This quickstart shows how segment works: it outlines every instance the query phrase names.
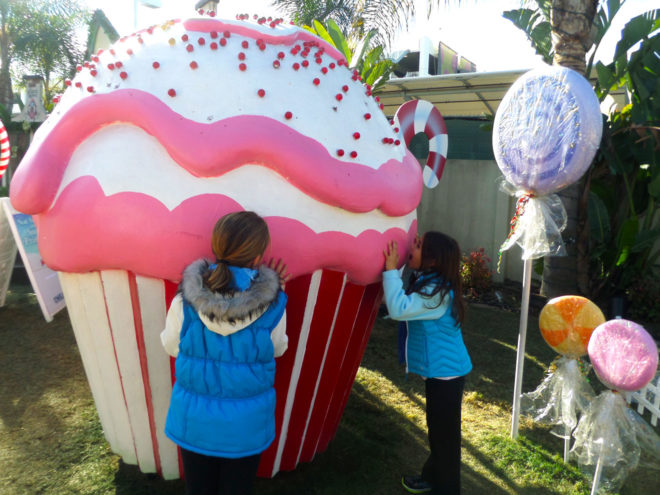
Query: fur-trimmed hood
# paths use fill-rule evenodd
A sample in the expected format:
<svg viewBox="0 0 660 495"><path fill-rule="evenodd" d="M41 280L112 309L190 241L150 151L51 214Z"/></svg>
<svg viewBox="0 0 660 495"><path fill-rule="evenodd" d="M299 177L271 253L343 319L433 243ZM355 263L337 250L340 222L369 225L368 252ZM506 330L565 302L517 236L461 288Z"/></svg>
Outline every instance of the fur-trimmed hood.
<svg viewBox="0 0 660 495"><path fill-rule="evenodd" d="M215 293L204 286L203 275L209 270L209 262L203 258L192 263L184 270L181 290L183 298L196 310L202 321L209 330L224 335L228 335L244 328L262 315L277 296L280 286L280 279L276 272L265 266L259 267L258 274L248 289L227 294Z"/></svg>

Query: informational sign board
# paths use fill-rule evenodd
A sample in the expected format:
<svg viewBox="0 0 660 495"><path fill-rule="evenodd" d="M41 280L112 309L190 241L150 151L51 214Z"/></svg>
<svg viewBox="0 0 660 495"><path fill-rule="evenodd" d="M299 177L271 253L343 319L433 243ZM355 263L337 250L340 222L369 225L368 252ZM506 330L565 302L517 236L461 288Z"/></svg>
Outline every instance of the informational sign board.
<svg viewBox="0 0 660 495"><path fill-rule="evenodd" d="M0 308L4 305L13 270L17 249L13 234L6 216L0 210Z"/></svg>
<svg viewBox="0 0 660 495"><path fill-rule="evenodd" d="M53 316L65 306L65 302L62 289L56 272L47 267L43 262L38 250L36 226L31 216L16 212L11 205L9 198L0 198L8 222L34 291L45 319L49 322L53 320Z"/></svg>

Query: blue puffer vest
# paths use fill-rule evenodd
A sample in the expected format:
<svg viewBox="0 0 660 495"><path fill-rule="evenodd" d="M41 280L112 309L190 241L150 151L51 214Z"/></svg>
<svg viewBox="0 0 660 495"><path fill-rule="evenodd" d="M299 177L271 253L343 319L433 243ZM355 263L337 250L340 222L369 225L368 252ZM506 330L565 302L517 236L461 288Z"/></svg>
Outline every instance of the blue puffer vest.
<svg viewBox="0 0 660 495"><path fill-rule="evenodd" d="M407 322L408 333L406 353L408 370L424 377L443 377L464 376L472 370L472 364L462 337L461 329L451 314L450 308L440 318L431 320L413 320Z"/></svg>
<svg viewBox="0 0 660 495"><path fill-rule="evenodd" d="M210 331L200 319L198 311L215 319L225 315L230 322L240 316L232 305L233 298L205 292L200 277L201 295L197 293L197 281L191 284L184 271L183 294L184 321L180 336L179 354L176 360L176 378L165 428L166 435L178 445L188 450L210 456L233 458L248 456L263 452L275 438L275 392L274 388L275 366L273 346L270 335L282 316L286 302L286 295L280 290L278 277L273 299L267 301L273 291L258 293L249 300L247 311L257 311L258 304L267 305L266 311L257 319L242 329L226 336ZM252 297L249 289L236 293L243 297Z"/></svg>

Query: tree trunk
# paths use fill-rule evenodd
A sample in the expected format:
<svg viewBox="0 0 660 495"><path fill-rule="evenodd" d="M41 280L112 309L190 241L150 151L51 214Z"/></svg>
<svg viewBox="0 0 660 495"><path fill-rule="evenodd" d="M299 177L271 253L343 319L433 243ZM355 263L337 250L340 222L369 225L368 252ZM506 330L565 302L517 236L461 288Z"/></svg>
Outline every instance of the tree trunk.
<svg viewBox="0 0 660 495"><path fill-rule="evenodd" d="M13 98L12 85L9 67L10 63L9 48L9 44L6 25L3 18L0 35L0 104L4 105L11 116L13 104Z"/></svg>
<svg viewBox="0 0 660 495"><path fill-rule="evenodd" d="M581 180L558 193L567 211L568 223L562 235L566 247L567 257L545 257L544 262L544 270L541 292L546 298L585 292L584 282L588 277L588 237L586 207L587 181ZM585 76L586 69L586 54L593 44L595 32L593 22L597 10L598 0L552 0L551 14L552 40L555 54L553 64L570 68Z"/></svg>

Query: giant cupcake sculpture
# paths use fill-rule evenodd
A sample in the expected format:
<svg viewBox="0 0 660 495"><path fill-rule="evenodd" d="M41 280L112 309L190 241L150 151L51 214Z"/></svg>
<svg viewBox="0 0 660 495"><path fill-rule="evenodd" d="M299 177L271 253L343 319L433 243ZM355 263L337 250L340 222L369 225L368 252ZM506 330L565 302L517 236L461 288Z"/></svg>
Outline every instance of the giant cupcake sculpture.
<svg viewBox="0 0 660 495"><path fill-rule="evenodd" d="M46 264L59 271L74 331L106 438L113 451L145 472L160 472L166 479L180 476L177 448L162 434L175 369L158 341L168 305L175 293L184 265L201 256L211 257L210 234L216 219L230 211L252 210L267 218L272 240L269 256L285 260L294 279L286 285L289 350L277 363L277 438L262 457L261 476L292 469L326 448L336 431L381 299L382 250L391 239L406 247L416 232L416 209L422 190L422 171L382 112L378 102L337 50L304 30L275 21L225 21L202 17L150 28L123 39L83 65L47 121L39 129L11 184L11 200L16 209L35 216L41 253Z"/></svg>

